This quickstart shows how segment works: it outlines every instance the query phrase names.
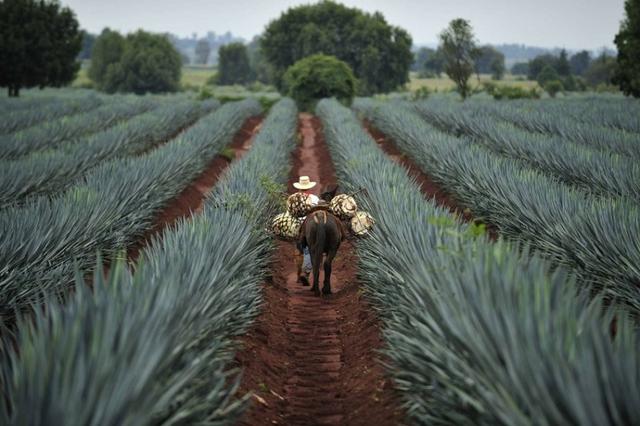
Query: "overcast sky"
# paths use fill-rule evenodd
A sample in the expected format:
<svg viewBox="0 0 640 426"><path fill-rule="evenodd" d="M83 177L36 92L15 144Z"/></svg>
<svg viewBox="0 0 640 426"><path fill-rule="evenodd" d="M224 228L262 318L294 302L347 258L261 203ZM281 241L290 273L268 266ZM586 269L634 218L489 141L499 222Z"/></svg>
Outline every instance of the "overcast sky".
<svg viewBox="0 0 640 426"><path fill-rule="evenodd" d="M535 46L597 49L604 46L613 47L613 39L623 17L623 0L384 0L346 0L342 3L372 12L381 11L390 23L400 26L408 30L416 44L431 43L437 41L437 35L453 18L462 17L470 20L480 43L521 43ZM194 31L202 36L208 31L219 33L229 31L248 40L262 31L267 23L289 7L313 1L280 0L60 0L75 11L82 27L96 33L106 26L124 32L132 31L139 28L156 32L170 32L183 36L191 35Z"/></svg>

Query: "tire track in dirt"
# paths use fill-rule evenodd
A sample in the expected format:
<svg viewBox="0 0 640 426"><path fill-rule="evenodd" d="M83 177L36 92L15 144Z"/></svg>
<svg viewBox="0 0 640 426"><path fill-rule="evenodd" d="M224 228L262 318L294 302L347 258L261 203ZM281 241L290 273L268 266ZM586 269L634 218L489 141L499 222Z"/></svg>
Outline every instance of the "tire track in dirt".
<svg viewBox="0 0 640 426"><path fill-rule="evenodd" d="M497 240L499 234L496 226L475 219L471 210L462 208L457 202L452 195L447 192L416 164L413 160L402 153L395 145L392 140L383 133L377 129L368 121L364 119L363 123L365 130L377 144L380 149L384 152L395 162L404 167L409 175L416 180L421 191L426 198L441 207L445 208L465 221L479 224L483 223L486 227L487 234L492 241Z"/></svg>
<svg viewBox="0 0 640 426"><path fill-rule="evenodd" d="M135 262L144 248L152 244L165 229L175 225L180 218L187 218L202 211L205 199L229 165L243 156L251 147L254 137L259 130L263 120L263 116L254 116L246 120L241 128L235 135L231 143L226 147L234 152L234 158L230 159L220 154L216 155L202 173L164 208L155 218L152 226L139 241L127 250L127 257L130 263Z"/></svg>
<svg viewBox="0 0 640 426"><path fill-rule="evenodd" d="M344 241L333 264L332 283L333 295L320 298L297 282L295 259L296 250L292 243L278 242L271 269L271 273L263 287L264 307L254 326L242 340L243 348L236 357L238 364L244 371L240 394L253 393L252 405L240 423L244 425L282 424L287 425L397 425L404 416L390 382L386 377L377 352L383 345L376 316L362 296L357 279L357 257L351 242ZM319 184L313 190L318 195L324 185L337 183L329 152L322 136L321 124L318 119L308 114L301 114L299 132L301 143L292 156L293 165L288 183L290 192L294 192L292 185L300 175L307 175Z"/></svg>

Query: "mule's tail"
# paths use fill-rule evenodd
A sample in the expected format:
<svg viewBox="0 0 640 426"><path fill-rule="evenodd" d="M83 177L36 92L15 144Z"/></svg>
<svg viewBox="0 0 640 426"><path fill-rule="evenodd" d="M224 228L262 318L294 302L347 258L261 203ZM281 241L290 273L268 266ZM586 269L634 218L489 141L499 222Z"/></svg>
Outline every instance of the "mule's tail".
<svg viewBox="0 0 640 426"><path fill-rule="evenodd" d="M316 236L315 241L315 253L313 253L313 260L314 266L316 265L320 268L322 261L323 254L325 250L326 236L326 224L316 224L315 231Z"/></svg>
<svg viewBox="0 0 640 426"><path fill-rule="evenodd" d="M312 262L313 276L313 289L318 292L319 279L319 275L322 265L324 248L326 239L326 235L325 224L315 222L315 241L309 248Z"/></svg>

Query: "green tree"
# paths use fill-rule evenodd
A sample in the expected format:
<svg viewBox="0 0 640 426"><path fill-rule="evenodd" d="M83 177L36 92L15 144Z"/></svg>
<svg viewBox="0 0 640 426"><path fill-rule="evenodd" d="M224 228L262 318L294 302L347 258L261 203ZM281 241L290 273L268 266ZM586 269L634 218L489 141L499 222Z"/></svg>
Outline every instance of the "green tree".
<svg viewBox="0 0 640 426"><path fill-rule="evenodd" d="M444 67L445 63L444 56L441 49L439 48L428 56L424 64L424 76L432 76L439 77L444 71Z"/></svg>
<svg viewBox="0 0 640 426"><path fill-rule="evenodd" d="M26 0L2 0L0 4L0 86L8 88L8 96L17 97L21 88L56 86L57 87L70 83L74 78L79 68L79 64L76 59L82 47L82 36L74 13L68 7L63 7L57 2Z"/></svg>
<svg viewBox="0 0 640 426"><path fill-rule="evenodd" d="M491 70L492 78L495 80L502 80L506 71L504 57L503 55L500 59L499 57L494 58L490 68Z"/></svg>
<svg viewBox="0 0 640 426"><path fill-rule="evenodd" d="M618 33L615 38L615 43L618 49L617 63L617 67L614 74L613 80L627 96L640 97L640 0L625 0L625 7L626 16L622 22Z"/></svg>
<svg viewBox="0 0 640 426"><path fill-rule="evenodd" d="M573 55L569 60L571 71L571 73L578 76L582 76L588 68L592 60L591 55L588 51L584 50Z"/></svg>
<svg viewBox="0 0 640 426"><path fill-rule="evenodd" d="M470 87L468 81L474 70L474 56L477 50L472 28L469 22L466 20L458 18L450 22L449 27L440 34L441 47L445 60L445 72L455 83L458 91L464 100L470 94Z"/></svg>
<svg viewBox="0 0 640 426"><path fill-rule="evenodd" d="M609 85L613 83L616 76L616 70L619 68L616 63L616 59L614 57L608 56L603 52L601 56L594 60L584 74L584 78L590 86L595 87L602 85Z"/></svg>
<svg viewBox="0 0 640 426"><path fill-rule="evenodd" d="M351 69L348 64L332 56L317 54L303 59L297 62L288 69L284 76L284 89L286 94L294 99L301 110L311 111L318 100L330 97L334 97L346 104L350 104L356 91L357 81Z"/></svg>
<svg viewBox="0 0 640 426"><path fill-rule="evenodd" d="M195 49L195 63L205 65L208 63L209 56L211 51L210 46L208 40L204 39L200 39L197 43Z"/></svg>
<svg viewBox="0 0 640 426"><path fill-rule="evenodd" d="M560 81L560 76L554 67L547 65L539 72L537 77L537 81L541 87L545 87L547 82L556 80Z"/></svg>
<svg viewBox="0 0 640 426"><path fill-rule="evenodd" d="M538 80L538 75L544 68L548 66L556 70L557 57L549 54L543 54L545 55L540 55L529 61L528 78L530 80Z"/></svg>
<svg viewBox="0 0 640 426"><path fill-rule="evenodd" d="M349 65L361 83L359 87L363 94L391 91L409 81L408 71L414 59L411 49L411 37L402 29L389 25L380 13L370 14L329 1L324 1L316 4L298 6L290 9L268 24L262 37L263 52L267 60L273 67L276 86L281 89L283 85L283 76L288 67L304 57L318 53L335 56Z"/></svg>
<svg viewBox="0 0 640 426"><path fill-rule="evenodd" d="M569 63L567 51L564 49L562 49L558 58L555 65L555 68L558 74L562 77L568 77L571 73L571 68Z"/></svg>
<svg viewBox="0 0 640 426"><path fill-rule="evenodd" d="M503 54L493 47L489 45L485 45L478 48L474 62L476 74L494 74L494 68L500 65L493 65L497 62L502 62L502 67L504 71L504 66L505 58Z"/></svg>
<svg viewBox="0 0 640 426"><path fill-rule="evenodd" d="M519 62L514 64L511 68L511 74L516 75L528 75L529 71L529 63L527 62Z"/></svg>
<svg viewBox="0 0 640 426"><path fill-rule="evenodd" d="M152 93L173 92L178 90L181 73L182 59L179 53L165 36L153 34L140 30L123 38L117 33L109 32L105 50L108 61L98 61L102 66L106 63L105 67L101 67L101 73L97 75L97 70L90 74L99 89L109 93L122 92L132 92L137 94ZM99 47L100 36L96 42L94 50L94 56L101 53ZM117 51L121 51L120 57L116 57ZM95 60L92 56L92 69ZM99 79L93 78L99 75Z"/></svg>
<svg viewBox="0 0 640 426"><path fill-rule="evenodd" d="M223 85L244 84L250 81L251 75L251 69L246 46L241 43L232 43L223 46L219 49L218 68L217 83Z"/></svg>
<svg viewBox="0 0 640 426"><path fill-rule="evenodd" d="M125 39L122 35L115 31L111 31L109 28L105 28L94 43L91 56L91 64L88 71L88 75L98 89L104 90L105 80L108 68L114 65L120 61L124 51L125 45Z"/></svg>
<svg viewBox="0 0 640 426"><path fill-rule="evenodd" d="M550 81L546 81L543 87L548 94L553 98L560 92L564 90L564 88L562 82L558 80L548 80Z"/></svg>

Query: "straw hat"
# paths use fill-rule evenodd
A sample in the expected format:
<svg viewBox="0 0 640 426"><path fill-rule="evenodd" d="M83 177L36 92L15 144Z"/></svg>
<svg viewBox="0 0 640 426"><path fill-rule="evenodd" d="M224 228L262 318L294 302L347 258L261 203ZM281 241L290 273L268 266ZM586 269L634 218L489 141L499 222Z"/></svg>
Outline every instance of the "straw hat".
<svg viewBox="0 0 640 426"><path fill-rule="evenodd" d="M305 190L315 187L316 183L311 181L310 180L309 176L300 176L298 182L294 182L293 185L296 189Z"/></svg>

